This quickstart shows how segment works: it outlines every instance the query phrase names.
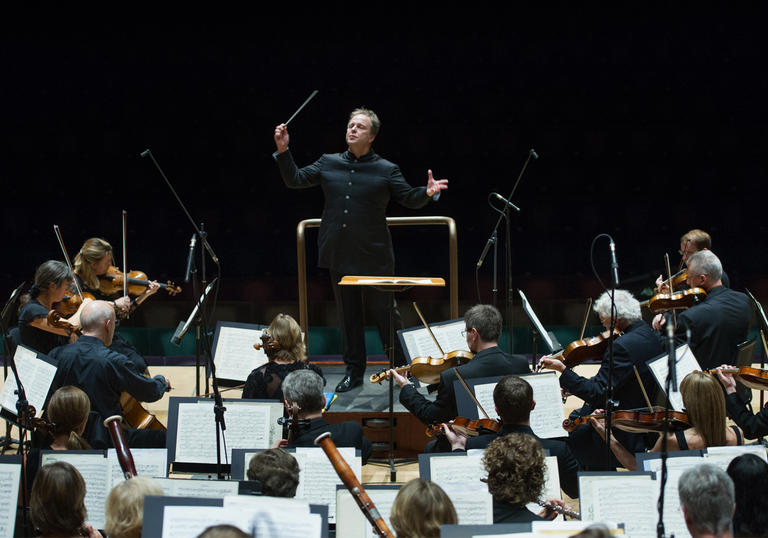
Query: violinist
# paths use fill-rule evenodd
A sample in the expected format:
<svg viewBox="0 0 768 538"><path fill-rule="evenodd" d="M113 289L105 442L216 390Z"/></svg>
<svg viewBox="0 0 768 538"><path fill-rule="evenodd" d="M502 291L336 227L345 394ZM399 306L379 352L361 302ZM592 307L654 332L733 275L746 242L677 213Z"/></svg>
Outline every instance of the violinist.
<svg viewBox="0 0 768 538"><path fill-rule="evenodd" d="M692 229L684 234L680 239L680 249L678 252L681 257L681 267L686 266L688 258L697 252L704 250L711 250L712 242L710 234L700 229ZM722 275L723 286L730 287L730 283L725 271ZM656 281L657 289L666 281L661 274Z"/></svg>
<svg viewBox="0 0 768 538"><path fill-rule="evenodd" d="M168 380L162 376L148 378L136 372L135 368L128 358L109 348L115 328L115 312L112 304L104 301L93 301L84 307L81 315L82 335L77 342L54 349L49 355L58 360L58 368L52 384L53 389L66 385L76 385L89 395L93 410L102 418L122 414L120 398L122 392L127 392L139 401L158 401L170 387ZM129 446L139 448L165 448L165 430L137 430L128 428L125 433ZM94 428L93 436L106 437L103 431Z"/></svg>
<svg viewBox="0 0 768 538"><path fill-rule="evenodd" d="M503 425L499 432L471 437L467 437L454 432L448 424L443 424L443 430L450 443L453 450L485 449L494 439L513 433L524 433L535 438L543 448L548 450L551 455L557 457L560 481L563 491L572 498L578 498L578 483L577 474L580 469L579 463L565 442L555 439L543 439L536 436L530 426L530 413L535 407L536 403L533 397L533 390L530 384L523 378L514 375L510 375L503 378L496 384L493 394L495 409L501 420Z"/></svg>
<svg viewBox="0 0 768 538"><path fill-rule="evenodd" d="M503 322L501 313L495 306L482 304L471 307L464 315L466 342L474 355L473 359L457 368L464 379L512 374L531 373L527 358L521 355L511 355L504 352L498 347L498 340L501 334ZM434 402L430 401L411 384L408 379L394 370L388 370L400 387L399 401L424 424L444 423L456 418L458 414L453 382L458 379L455 370L451 368L442 372L437 389L437 396Z"/></svg>
<svg viewBox="0 0 768 538"><path fill-rule="evenodd" d="M755 439L763 436L768 435L768 404L755 414L747 406L747 404L737 390L737 384L732 374L722 372L721 368L734 368L731 366L724 365L716 370L716 374L723 386L726 392L725 401L728 416L743 430L744 434L747 439Z"/></svg>
<svg viewBox="0 0 768 538"><path fill-rule="evenodd" d="M127 317L133 310L158 291L160 285L155 281L148 282L147 287L141 294L133 298L119 294L105 295L100 289L100 277L105 276L114 263L112 246L106 240L94 237L86 240L74 259L74 272L79 281L82 290L92 295L97 299L111 301L119 318ZM126 356L133 362L140 373L144 373L148 370L146 362L133 346L116 331L111 348L115 351Z"/></svg>
<svg viewBox="0 0 768 538"><path fill-rule="evenodd" d="M720 385L712 375L699 371L693 371L686 376L680 384L680 391L691 428L684 430L677 430L667 435L667 451L694 450L720 446L738 446L744 444L742 430L737 426L726 427L726 414L725 399ZM635 455L623 446L612 435L611 440L611 450L624 468L630 470L637 470ZM592 418L590 422L600 437L605 439L605 427L602 419ZM649 452L658 452L662 451L662 437L660 436Z"/></svg>
<svg viewBox="0 0 768 538"><path fill-rule="evenodd" d="M633 409L647 405L634 371L636 366L645 388L655 386L652 376L645 365L646 361L662 353L663 349L658 337L646 322L642 320L639 302L627 290L615 290L614 299L616 311L616 328L624 333L613 342L613 379L614 399L618 401L617 409ZM571 419L591 414L595 409L604 408L609 386L609 349L603 355L600 368L595 376L588 378L580 376L566 366L562 361L546 356L541 359L540 366L560 372L560 385L566 391L584 400L586 405L571 414ZM592 470L613 470L617 462L605 462L603 456L606 451L600 449L604 444L589 428L580 428L570 433L568 443L583 467ZM630 451L643 451L649 446L644 434L636 434L620 431L613 432ZM604 292L595 303L593 309L598 315L604 327L609 328L611 317L611 297L609 292Z"/></svg>
<svg viewBox="0 0 768 538"><path fill-rule="evenodd" d="M56 347L75 340L78 336L63 329L51 326L47 320L48 313L52 310L54 304L61 302L65 296L71 295L72 274L65 263L54 260L49 260L40 265L36 271L33 285L29 291L28 301L22 306L18 316L19 342L24 345L42 353L46 354ZM80 309L66 321L75 326L79 325L79 315L83 305Z"/></svg>
<svg viewBox="0 0 768 538"><path fill-rule="evenodd" d="M688 265L687 285L702 288L708 293L704 301L691 307L677 315L676 337L680 344L686 343L688 330L690 334L690 347L700 366L704 369L712 369L723 363L736 363L737 346L747 338L752 313L749 299L745 294L726 287L722 283L722 265L717 256L710 250L702 250L690 256L687 261ZM662 320L659 327L664 327L666 322ZM659 335L664 342L667 336Z"/></svg>
<svg viewBox="0 0 768 538"><path fill-rule="evenodd" d="M307 354L300 327L292 316L280 313L273 319L268 329L264 330L262 336L262 346L268 358L268 362L252 371L247 378L241 398L283 400L281 385L284 378L291 372L302 369L312 370L323 378L322 370L318 367L307 362Z"/></svg>

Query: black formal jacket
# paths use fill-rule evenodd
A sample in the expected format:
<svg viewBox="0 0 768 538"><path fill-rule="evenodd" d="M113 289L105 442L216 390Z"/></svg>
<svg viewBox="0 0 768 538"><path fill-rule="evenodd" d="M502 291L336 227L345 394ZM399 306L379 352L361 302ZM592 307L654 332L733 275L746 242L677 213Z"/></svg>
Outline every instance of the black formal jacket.
<svg viewBox="0 0 768 538"><path fill-rule="evenodd" d="M415 386L409 384L400 389L399 401L418 418L426 424L447 422L456 418L458 413L454 389L454 381L458 379L453 368L442 372L435 401L431 402L416 390ZM458 367L460 373L465 380L476 378L530 373L529 361L524 356L506 354L497 345L477 353L469 362Z"/></svg>
<svg viewBox="0 0 768 538"><path fill-rule="evenodd" d="M686 342L686 327L690 329L691 335L690 347L702 369L712 369L724 364L734 364L737 356L737 346L747 338L751 317L750 299L743 293L721 286L710 289L704 301L684 311L676 317L678 318L676 337L681 345Z"/></svg>
<svg viewBox="0 0 768 538"><path fill-rule="evenodd" d="M732 394L726 394L726 406L728 414L733 420L743 431L745 439L753 439L768 435L768 404L755 414L752 414L747 407L746 403L737 392Z"/></svg>
<svg viewBox="0 0 768 538"><path fill-rule="evenodd" d="M613 343L614 357L613 379L614 385L614 399L618 401L618 409L633 409L647 406L644 396L635 375L633 366L637 367L644 385L649 394L649 398L653 398L656 382L646 365L646 361L663 353L662 345L657 334L644 320L638 320L625 329L623 335L617 338ZM595 377L587 378L580 376L570 369L566 369L559 378L561 386L572 394L584 400L589 407L584 414L588 414L591 410L604 408L609 379L609 352L605 351L600 368Z"/></svg>
<svg viewBox="0 0 768 538"><path fill-rule="evenodd" d="M319 250L319 266L334 270L342 274L394 275L394 256L391 239L386 220L386 209L391 198L408 208L416 209L424 206L431 200L426 194L426 187L413 187L406 182L398 166L380 157L372 151L358 159L349 151L337 154L324 154L314 164L298 169L291 154L289 150L274 155L284 182L289 188L305 188L321 185L325 200L318 240Z"/></svg>
<svg viewBox="0 0 768 538"><path fill-rule="evenodd" d="M364 465L370 456L372 451L372 445L370 441L364 437L362 428L359 423L352 421L347 421L333 425L322 418L312 418L308 426L303 427L297 438L288 447L310 447L317 446L313 443L317 437L323 433L330 432L332 440L337 447L354 447L361 450L362 462Z"/></svg>
<svg viewBox="0 0 768 538"><path fill-rule="evenodd" d="M493 503L493 523L512 523L523 522L544 521L545 519L528 510L525 505L515 505L498 501L494 498Z"/></svg>
<svg viewBox="0 0 768 538"><path fill-rule="evenodd" d="M488 434L467 438L466 449L485 449L494 439L513 433L523 433L533 436L543 448L549 450L549 455L557 457L560 482L561 487L570 498L578 498L578 481L577 474L580 469L579 463L566 443L560 440L539 438L528 425L504 424L500 431L494 434Z"/></svg>

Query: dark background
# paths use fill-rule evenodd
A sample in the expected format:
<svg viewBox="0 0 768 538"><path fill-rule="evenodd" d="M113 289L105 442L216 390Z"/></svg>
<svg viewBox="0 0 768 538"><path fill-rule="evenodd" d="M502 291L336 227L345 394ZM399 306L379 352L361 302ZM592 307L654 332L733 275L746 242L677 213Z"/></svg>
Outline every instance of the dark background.
<svg viewBox="0 0 768 538"><path fill-rule="evenodd" d="M512 218L513 285L539 301L579 300L601 291L590 268L590 245L597 234L609 233L616 242L622 280L635 291L648 287L662 268L665 251L677 266L678 237L695 226L708 231L734 287L766 297L766 227L763 222L764 156L768 149L765 11L742 8L718 12L666 7L536 9L471 7L453 13L412 8L394 12L340 8L295 8L249 16L231 11L223 22L203 12L194 18L120 22L120 17L107 17L95 24L48 17L30 22L6 20L2 35L2 215L6 251L0 271L0 292L10 291L45 259L62 257L51 226L59 224L72 257L86 238L100 235L114 244L120 262L120 210L128 210L128 265L159 279L181 280L192 227L152 162L138 155L149 147L196 221L203 224L222 263L222 300L296 304L295 225L304 218L320 217L321 190L291 191L284 186L271 159L273 126L286 120L315 88L321 92L290 125L291 145L298 164L308 164L325 152L343 151L347 113L360 104L376 110L383 123L374 150L399 165L412 185L424 185L428 168L451 182L441 201L415 212L393 205L389 215L448 215L458 222L461 301L475 301L474 266L498 216L485 202L491 190L509 194L531 147L542 157L531 162L513 198L523 211ZM398 274L448 276L444 228L394 230ZM324 272L314 267L316 232L310 232L309 264L313 298L327 300L331 294ZM602 279L608 279L608 241L598 241L594 260ZM484 300L490 300L490 261L480 272Z"/></svg>

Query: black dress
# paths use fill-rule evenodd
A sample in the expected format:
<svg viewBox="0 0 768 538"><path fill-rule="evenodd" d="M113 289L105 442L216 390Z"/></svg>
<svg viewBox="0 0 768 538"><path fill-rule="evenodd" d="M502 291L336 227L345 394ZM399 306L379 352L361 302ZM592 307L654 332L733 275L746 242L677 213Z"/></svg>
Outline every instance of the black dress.
<svg viewBox="0 0 768 538"><path fill-rule="evenodd" d="M31 324L35 319L46 319L50 310L35 299L31 299L21 310L18 317L19 338L21 344L43 354L47 354L54 348L68 343L68 337L37 328Z"/></svg>
<svg viewBox="0 0 768 538"><path fill-rule="evenodd" d="M283 379L290 373L294 371L306 369L313 371L319 375L325 380L321 368L303 361L297 361L290 363L279 363L270 361L265 364L253 370L248 377L242 394L242 398L247 399L271 399L283 401L283 394L281 389Z"/></svg>

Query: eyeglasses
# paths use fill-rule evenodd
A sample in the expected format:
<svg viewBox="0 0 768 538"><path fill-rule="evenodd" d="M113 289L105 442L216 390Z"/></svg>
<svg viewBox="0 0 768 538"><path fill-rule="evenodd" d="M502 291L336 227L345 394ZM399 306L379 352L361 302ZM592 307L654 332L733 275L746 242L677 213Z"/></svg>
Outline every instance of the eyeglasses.
<svg viewBox="0 0 768 538"><path fill-rule="evenodd" d="M465 329L461 331L461 335L462 337L466 337L466 336L469 331L470 334L472 329Z"/></svg>

